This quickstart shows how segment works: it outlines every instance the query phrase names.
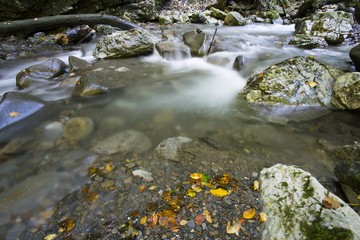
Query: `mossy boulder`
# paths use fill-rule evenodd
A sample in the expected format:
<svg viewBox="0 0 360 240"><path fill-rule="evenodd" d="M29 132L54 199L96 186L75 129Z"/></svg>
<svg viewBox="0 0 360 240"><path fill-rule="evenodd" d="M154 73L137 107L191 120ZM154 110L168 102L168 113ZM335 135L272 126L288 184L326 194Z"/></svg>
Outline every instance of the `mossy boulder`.
<svg viewBox="0 0 360 240"><path fill-rule="evenodd" d="M193 13L190 17L190 19L191 23L195 23L204 24L208 23L208 20L204 14L200 12L195 12L197 13Z"/></svg>
<svg viewBox="0 0 360 240"><path fill-rule="evenodd" d="M346 145L337 147L332 151L337 158L343 162L349 164L355 161L359 161L360 163L360 143L356 142L354 144L350 145Z"/></svg>
<svg viewBox="0 0 360 240"><path fill-rule="evenodd" d="M333 101L334 105L338 105L340 109L341 108L345 108L344 107L349 110L356 110L360 109L360 73L358 72L354 72L352 73L346 73L343 75L337 78L333 88L333 97L334 95Z"/></svg>
<svg viewBox="0 0 360 240"><path fill-rule="evenodd" d="M211 14L211 16L217 19L221 20L225 20L225 19L227 15L226 13L216 8L212 7L210 8Z"/></svg>
<svg viewBox="0 0 360 240"><path fill-rule="evenodd" d="M309 49L318 48L324 48L328 46L328 45L324 38L320 37L313 36L309 36L304 34L297 34L292 37L293 38L289 41L289 45L293 45L299 48Z"/></svg>
<svg viewBox="0 0 360 240"><path fill-rule="evenodd" d="M225 26L226 25L233 26L242 26L246 24L246 19L238 12L229 12L224 21Z"/></svg>
<svg viewBox="0 0 360 240"><path fill-rule="evenodd" d="M268 68L262 73L253 75L248 81L247 85L239 94L240 97L250 103L278 105L296 105L319 106L324 106L330 108L339 108L339 105L332 105L332 88L336 80L343 72L337 69L325 65L318 61L312 57L304 57L300 56L285 60Z"/></svg>
<svg viewBox="0 0 360 240"><path fill-rule="evenodd" d="M118 31L111 34L103 37L98 41L94 51L93 52L93 57L100 59L123 58L145 55L152 53L154 46L155 41L156 38L146 31L141 29L132 29L134 30L122 31Z"/></svg>
<svg viewBox="0 0 360 240"><path fill-rule="evenodd" d="M358 160L357 162L347 163L343 163L336 166L334 170L335 174L340 181L340 182L344 183L349 186L356 191L356 193L360 195L360 163Z"/></svg>
<svg viewBox="0 0 360 240"><path fill-rule="evenodd" d="M309 36L315 36L324 38L329 44L340 44L345 40L352 29L352 26L354 22L352 14L347 12L341 11L329 11L325 12L322 12L311 15L311 16L297 21L295 27L295 34L305 34Z"/></svg>
<svg viewBox="0 0 360 240"><path fill-rule="evenodd" d="M355 67L357 71L360 71L360 45L358 45L354 47L350 50L349 55L351 59L354 63Z"/></svg>

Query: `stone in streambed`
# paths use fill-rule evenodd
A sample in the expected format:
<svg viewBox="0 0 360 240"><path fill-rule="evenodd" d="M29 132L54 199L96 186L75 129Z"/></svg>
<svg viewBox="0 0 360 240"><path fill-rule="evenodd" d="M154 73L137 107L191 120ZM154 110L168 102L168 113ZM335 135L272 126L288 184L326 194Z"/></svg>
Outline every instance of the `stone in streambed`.
<svg viewBox="0 0 360 240"><path fill-rule="evenodd" d="M191 53L195 56L204 56L207 52L209 48L210 44L210 40L208 36L203 32L199 29L196 29L196 30L184 33L183 38L185 44L190 47L191 51Z"/></svg>
<svg viewBox="0 0 360 240"><path fill-rule="evenodd" d="M333 93L334 97L333 104L335 105L339 105L339 109L344 107L349 110L358 110L360 107L360 73L358 72L354 72L352 73L346 73L343 75L337 78L333 88Z"/></svg>
<svg viewBox="0 0 360 240"><path fill-rule="evenodd" d="M349 55L351 59L354 63L355 67L357 71L360 71L360 45L358 45L354 47L350 50Z"/></svg>
<svg viewBox="0 0 360 240"><path fill-rule="evenodd" d="M23 70L17 74L16 79L16 84L19 89L27 88L28 87L35 83L48 82L55 79L57 77L64 73L65 73L65 69L66 65L64 62L59 59L55 58L53 58L39 64L31 66Z"/></svg>
<svg viewBox="0 0 360 240"><path fill-rule="evenodd" d="M71 72L76 72L88 70L90 67L91 69L91 64L85 60L78 58L74 56L69 56L68 61L69 61L70 71Z"/></svg>
<svg viewBox="0 0 360 240"><path fill-rule="evenodd" d="M164 42L156 43L155 46L156 49L163 58L168 59L180 59L187 58L191 57L191 52L189 47L182 43L176 42L172 42L168 41L170 42Z"/></svg>
<svg viewBox="0 0 360 240"><path fill-rule="evenodd" d="M179 162L180 158L178 153L183 144L188 143L192 141L192 139L184 137L179 136L179 137L165 139L156 147L155 151L160 155L166 159L173 161Z"/></svg>
<svg viewBox="0 0 360 240"><path fill-rule="evenodd" d="M151 142L149 138L144 134L138 131L134 130L127 130L118 133L109 137L98 143L91 150L96 153L105 155L109 155L122 152L130 152L141 153L147 151L151 146Z"/></svg>
<svg viewBox="0 0 360 240"><path fill-rule="evenodd" d="M292 37L292 38L289 42L290 45L293 45L299 48L309 49L318 48L324 48L328 46L328 45L324 38L315 36L309 36L305 34L296 34L296 35Z"/></svg>
<svg viewBox="0 0 360 240"><path fill-rule="evenodd" d="M76 141L80 140L85 139L90 136L94 129L94 123L90 118L82 117L77 117L69 120L66 124L63 130L63 136L68 140L72 140Z"/></svg>
<svg viewBox="0 0 360 240"><path fill-rule="evenodd" d="M242 26L246 24L246 20L240 13L236 12L230 12L226 17L224 21L224 25L235 26Z"/></svg>
<svg viewBox="0 0 360 240"><path fill-rule="evenodd" d="M213 7L210 8L211 14L211 16L215 18L215 19L224 20L225 20L225 19L227 15L226 13L220 10Z"/></svg>
<svg viewBox="0 0 360 240"><path fill-rule="evenodd" d="M334 170L335 174L340 181L340 182L345 184L349 186L353 189L354 189L356 193L360 195L360 162L354 162L350 163L342 163L336 166Z"/></svg>

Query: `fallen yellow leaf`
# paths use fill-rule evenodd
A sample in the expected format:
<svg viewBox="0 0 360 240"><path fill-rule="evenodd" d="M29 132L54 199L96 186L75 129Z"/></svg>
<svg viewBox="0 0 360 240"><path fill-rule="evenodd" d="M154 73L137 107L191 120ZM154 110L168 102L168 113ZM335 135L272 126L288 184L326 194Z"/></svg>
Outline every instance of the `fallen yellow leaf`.
<svg viewBox="0 0 360 240"><path fill-rule="evenodd" d="M192 173L190 177L191 177L191 178L196 180L197 179L202 179L202 173Z"/></svg>
<svg viewBox="0 0 360 240"><path fill-rule="evenodd" d="M257 76L260 77L261 77L265 74L261 73Z"/></svg>
<svg viewBox="0 0 360 240"><path fill-rule="evenodd" d="M9 117L16 117L21 113L19 112L10 112L9 115Z"/></svg>
<svg viewBox="0 0 360 240"><path fill-rule="evenodd" d="M201 192L201 190L202 190L200 186L196 184L194 184L190 187L197 192Z"/></svg>
<svg viewBox="0 0 360 240"><path fill-rule="evenodd" d="M230 222L228 222L226 228L226 232L229 234L233 234L237 233L240 229L241 228L241 224L238 222L233 222L233 225L230 224Z"/></svg>
<svg viewBox="0 0 360 240"><path fill-rule="evenodd" d="M253 208L245 210L243 214L243 218L248 219L250 219L254 217L255 213L255 209Z"/></svg>
<svg viewBox="0 0 360 240"><path fill-rule="evenodd" d="M140 223L142 225L144 225L147 221L147 216L143 216L145 217L141 218Z"/></svg>
<svg viewBox="0 0 360 240"><path fill-rule="evenodd" d="M264 205L269 206L271 205L271 203L267 203Z"/></svg>
<svg viewBox="0 0 360 240"><path fill-rule="evenodd" d="M309 58L314 58L314 56L310 55L309 54Z"/></svg>
<svg viewBox="0 0 360 240"><path fill-rule="evenodd" d="M196 194L195 190L191 189L189 189L186 193L187 195L191 197L195 197L196 195Z"/></svg>
<svg viewBox="0 0 360 240"><path fill-rule="evenodd" d="M107 164L105 168L109 173L112 169L111 164Z"/></svg>
<svg viewBox="0 0 360 240"><path fill-rule="evenodd" d="M184 219L180 221L180 225L183 226L187 224L188 222L188 221Z"/></svg>
<svg viewBox="0 0 360 240"><path fill-rule="evenodd" d="M212 194L219 197L223 197L229 194L228 191L224 190L226 189L220 188L216 188L218 189L211 189L210 192Z"/></svg>
<svg viewBox="0 0 360 240"><path fill-rule="evenodd" d="M267 221L267 216L265 212L261 212L260 215L260 223L263 223Z"/></svg>
<svg viewBox="0 0 360 240"><path fill-rule="evenodd" d="M326 194L326 195L323 201L322 202L323 205L328 209L336 209L340 207L341 205L341 203L336 199Z"/></svg>
<svg viewBox="0 0 360 240"><path fill-rule="evenodd" d="M157 186L153 185L148 188L150 191L157 189Z"/></svg>
<svg viewBox="0 0 360 240"><path fill-rule="evenodd" d="M56 238L57 236L57 234L51 234L47 235L44 239L45 240L52 240Z"/></svg>
<svg viewBox="0 0 360 240"><path fill-rule="evenodd" d="M210 212L208 210L204 210L203 212L203 216L204 215L206 220L208 221L206 222L212 223L212 220Z"/></svg>
<svg viewBox="0 0 360 240"><path fill-rule="evenodd" d="M259 190L259 183L256 179L254 182L254 185L252 186L254 190L260 191Z"/></svg>

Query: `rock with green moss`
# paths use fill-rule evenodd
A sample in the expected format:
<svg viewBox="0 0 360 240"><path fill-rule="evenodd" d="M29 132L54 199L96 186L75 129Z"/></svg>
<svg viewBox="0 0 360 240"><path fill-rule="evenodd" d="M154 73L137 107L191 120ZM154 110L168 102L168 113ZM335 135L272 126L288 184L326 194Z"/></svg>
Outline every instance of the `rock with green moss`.
<svg viewBox="0 0 360 240"><path fill-rule="evenodd" d="M238 12L229 12L229 13L226 17L224 21L225 26L226 25L233 26L242 26L246 24L246 19Z"/></svg>
<svg viewBox="0 0 360 240"><path fill-rule="evenodd" d="M358 110L360 107L360 73L358 72L354 72L352 73L346 73L343 75L337 78L333 88L333 93L334 97L333 99L334 105L339 104L339 108L344 107L349 110Z"/></svg>
<svg viewBox="0 0 360 240"><path fill-rule="evenodd" d="M335 173L340 182L345 184L349 186L353 189L354 189L356 193L360 195L360 162L353 162L351 163L342 163L336 166L334 170Z"/></svg>
<svg viewBox="0 0 360 240"><path fill-rule="evenodd" d="M360 161L360 143L356 142L354 144L350 145L339 146L332 150L333 154L340 160L345 163L349 164L356 161Z"/></svg>
<svg viewBox="0 0 360 240"><path fill-rule="evenodd" d="M355 67L357 71L360 71L360 44L354 47L350 50L349 55L351 59L354 63Z"/></svg>
<svg viewBox="0 0 360 240"><path fill-rule="evenodd" d="M268 19L270 21L268 22L273 22L281 17L280 16L280 15L278 11L276 10L270 10L272 11L261 12L257 13L258 17L260 17L264 19Z"/></svg>
<svg viewBox="0 0 360 240"><path fill-rule="evenodd" d="M312 57L294 57L274 65L268 68L262 73L253 75L249 80L245 88L240 92L239 96L248 102L253 103L277 105L295 105L324 106L330 108L341 108L332 104L332 86L334 85L336 78L343 74L343 72L334 68L324 65Z"/></svg>
<svg viewBox="0 0 360 240"><path fill-rule="evenodd" d="M210 8L211 14L211 16L217 19L221 20L225 20L225 19L227 15L226 13L216 8L212 7Z"/></svg>
<svg viewBox="0 0 360 240"><path fill-rule="evenodd" d="M352 29L352 26L354 22L352 14L347 12L341 11L328 11L324 13L322 12L314 14L307 18L301 19L296 22L295 29L295 34L305 34L309 36L315 36L324 38L328 43L333 44L339 44L343 42L347 37Z"/></svg>
<svg viewBox="0 0 360 240"><path fill-rule="evenodd" d="M197 13L193 13L190 17L190 22L193 23L205 24L209 23L208 19L206 18L205 14L204 14L200 12L195 12Z"/></svg>
<svg viewBox="0 0 360 240"><path fill-rule="evenodd" d="M328 45L324 38L320 37L313 36L309 36L304 34L295 34L289 42L290 45L294 45L299 48L309 49L318 48L324 48L328 46Z"/></svg>
<svg viewBox="0 0 360 240"><path fill-rule="evenodd" d="M118 31L106 36L102 37L97 43L94 51L93 52L93 57L100 59L123 58L145 55L152 53L154 46L155 41L156 43L156 38L146 31L141 29L132 29L134 30L122 31Z"/></svg>
<svg viewBox="0 0 360 240"><path fill-rule="evenodd" d="M264 212L268 215L268 220L265 224L265 228L262 234L262 239L266 239L270 240L281 239L293 240L302 239L360 239L360 216L351 208L346 203L323 187L311 174L297 167L278 164L262 170L259 177L261 196L261 200L264 207ZM336 209L329 209L323 206L322 201L326 198L327 194L338 201L342 205ZM309 236L309 232L314 232L315 228L315 235ZM345 238L334 238L338 236L345 236ZM332 236L329 238L322 238L322 236ZM334 236L334 230L331 229L336 229L336 233Z"/></svg>

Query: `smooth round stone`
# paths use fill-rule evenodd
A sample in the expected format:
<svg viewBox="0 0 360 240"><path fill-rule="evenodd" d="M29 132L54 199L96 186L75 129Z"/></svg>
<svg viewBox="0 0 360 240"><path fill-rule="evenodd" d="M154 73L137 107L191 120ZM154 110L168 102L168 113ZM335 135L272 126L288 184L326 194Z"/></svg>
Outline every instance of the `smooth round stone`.
<svg viewBox="0 0 360 240"><path fill-rule="evenodd" d="M63 136L68 140L81 140L86 138L90 136L94 129L94 123L90 118L82 117L77 117L69 120L66 124L63 131Z"/></svg>

